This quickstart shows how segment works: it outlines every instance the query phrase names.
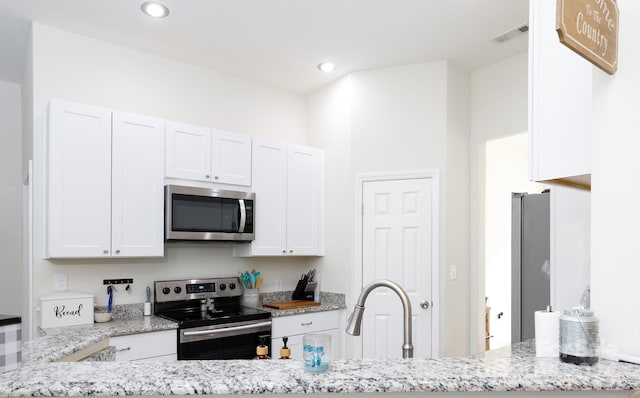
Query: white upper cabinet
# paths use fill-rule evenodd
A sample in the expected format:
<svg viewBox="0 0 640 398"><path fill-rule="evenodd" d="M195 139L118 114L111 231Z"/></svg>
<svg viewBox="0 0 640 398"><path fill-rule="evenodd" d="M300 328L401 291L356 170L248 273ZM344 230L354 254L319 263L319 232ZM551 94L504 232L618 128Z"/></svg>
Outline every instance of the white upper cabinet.
<svg viewBox="0 0 640 398"><path fill-rule="evenodd" d="M251 185L251 137L246 135L175 122L167 122L166 143L166 177L209 182L247 186Z"/></svg>
<svg viewBox="0 0 640 398"><path fill-rule="evenodd" d="M289 144L287 152L287 248L288 254L303 255L322 255L324 250L323 246L324 194L324 152L319 149Z"/></svg>
<svg viewBox="0 0 640 398"><path fill-rule="evenodd" d="M181 123L168 121L166 124L166 176L183 179L206 181L210 181L211 177L211 130L208 128Z"/></svg>
<svg viewBox="0 0 640 398"><path fill-rule="evenodd" d="M324 152L319 149L254 138L252 156L252 191L256 193L255 210L255 232L256 238L251 244L235 244L235 254L241 256L318 256L324 254Z"/></svg>
<svg viewBox="0 0 640 398"><path fill-rule="evenodd" d="M556 29L556 2L547 0L530 0L529 52L529 131L530 135L529 178L535 181L563 180L590 186L591 161L592 79L593 67L590 63L560 43Z"/></svg>
<svg viewBox="0 0 640 398"><path fill-rule="evenodd" d="M112 240L113 254L128 257L163 256L164 248L164 120L116 111L113 115L112 139Z"/></svg>
<svg viewBox="0 0 640 398"><path fill-rule="evenodd" d="M47 178L47 256L53 258L69 258L163 256L163 176L164 124L157 119L117 112L107 109L52 99L49 106Z"/></svg>
<svg viewBox="0 0 640 398"><path fill-rule="evenodd" d="M49 257L105 257L110 255L111 213L111 111L107 109L55 100L49 103L48 138L48 193L47 244Z"/></svg>

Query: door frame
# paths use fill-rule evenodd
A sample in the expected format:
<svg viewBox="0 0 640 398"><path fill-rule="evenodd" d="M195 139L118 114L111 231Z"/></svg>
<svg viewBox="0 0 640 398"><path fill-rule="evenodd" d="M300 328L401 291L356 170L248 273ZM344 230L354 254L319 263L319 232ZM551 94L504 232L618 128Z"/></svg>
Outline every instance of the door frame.
<svg viewBox="0 0 640 398"><path fill-rule="evenodd" d="M356 175L356 196L355 211L356 217L355 240L356 244L354 273L354 304L363 287L363 267L362 260L363 242L362 238L363 214L363 184L367 182L373 182L418 179L431 179L432 185L431 209L432 231L431 230L432 241L431 262L432 266L431 273L432 283L431 311L432 315L431 324L431 342L432 358L439 358L440 338L440 280L439 241L440 231L439 214L440 210L439 201L440 193L438 169L420 171L376 173L366 173ZM362 343L362 337L358 335L358 342L355 347L354 354L361 359L363 354Z"/></svg>

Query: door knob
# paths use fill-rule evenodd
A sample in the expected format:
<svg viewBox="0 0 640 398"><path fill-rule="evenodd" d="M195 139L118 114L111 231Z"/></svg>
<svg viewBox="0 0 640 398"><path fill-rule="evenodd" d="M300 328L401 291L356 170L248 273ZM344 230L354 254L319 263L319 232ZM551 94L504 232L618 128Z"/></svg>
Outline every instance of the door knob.
<svg viewBox="0 0 640 398"><path fill-rule="evenodd" d="M424 300L420 302L420 307L423 309L428 309L430 305L429 301L428 300Z"/></svg>

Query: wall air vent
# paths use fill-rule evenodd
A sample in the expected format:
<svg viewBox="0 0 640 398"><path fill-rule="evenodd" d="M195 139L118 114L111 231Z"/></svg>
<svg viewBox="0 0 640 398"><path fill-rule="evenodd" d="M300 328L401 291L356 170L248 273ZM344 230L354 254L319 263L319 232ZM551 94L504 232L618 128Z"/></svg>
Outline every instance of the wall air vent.
<svg viewBox="0 0 640 398"><path fill-rule="evenodd" d="M509 30L489 40L495 43L503 43L512 39L518 36L528 32L529 28L528 24L523 24L512 28Z"/></svg>

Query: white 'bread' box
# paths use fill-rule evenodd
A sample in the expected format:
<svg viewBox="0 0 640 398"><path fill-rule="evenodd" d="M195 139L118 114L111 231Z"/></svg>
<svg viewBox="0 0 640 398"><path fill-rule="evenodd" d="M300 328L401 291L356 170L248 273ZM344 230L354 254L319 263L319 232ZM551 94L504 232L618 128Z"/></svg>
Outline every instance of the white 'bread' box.
<svg viewBox="0 0 640 398"><path fill-rule="evenodd" d="M94 323L94 296L89 294L65 292L66 293L57 293L51 296L41 297L41 327L46 328L88 324Z"/></svg>

